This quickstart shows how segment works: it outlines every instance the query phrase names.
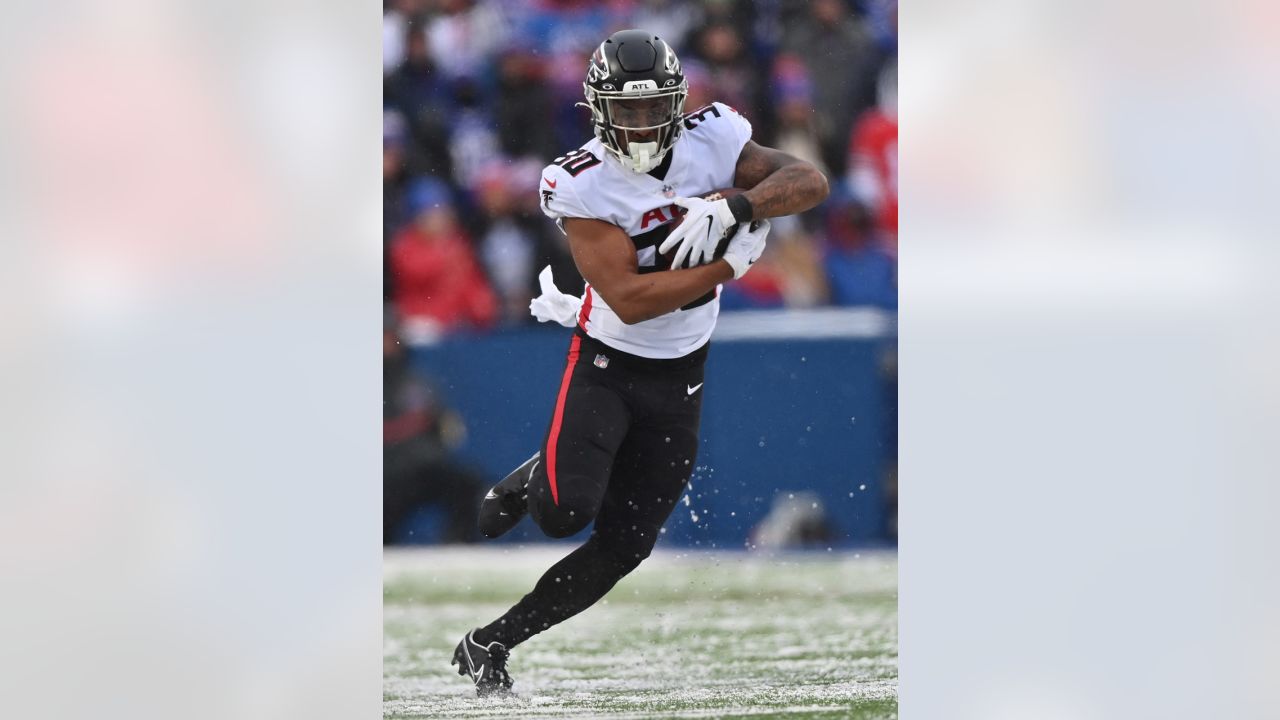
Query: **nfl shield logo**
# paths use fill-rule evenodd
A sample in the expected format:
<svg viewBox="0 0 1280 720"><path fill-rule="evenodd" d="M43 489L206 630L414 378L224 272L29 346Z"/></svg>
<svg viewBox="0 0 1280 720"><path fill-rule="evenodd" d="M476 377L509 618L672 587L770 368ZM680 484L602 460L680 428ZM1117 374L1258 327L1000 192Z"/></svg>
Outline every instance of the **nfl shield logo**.
<svg viewBox="0 0 1280 720"><path fill-rule="evenodd" d="M601 354L597 354L594 360L594 365L602 369L606 369L609 363L609 359L605 355Z"/></svg>

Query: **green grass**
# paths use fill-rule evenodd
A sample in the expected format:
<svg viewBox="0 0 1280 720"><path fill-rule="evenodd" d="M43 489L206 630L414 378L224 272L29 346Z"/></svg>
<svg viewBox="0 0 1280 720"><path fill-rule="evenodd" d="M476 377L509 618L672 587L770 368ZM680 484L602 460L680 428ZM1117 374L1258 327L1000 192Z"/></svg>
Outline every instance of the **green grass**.
<svg viewBox="0 0 1280 720"><path fill-rule="evenodd" d="M788 718L897 718L897 636L896 555L889 553L780 555L776 557L739 553L656 553L596 606L514 649L508 668L515 681L514 698L478 700L470 683L448 665L454 647L465 631L494 619L531 588L541 572L572 547L559 545L496 549L448 548L386 552L384 575L384 717L395 718Z"/></svg>

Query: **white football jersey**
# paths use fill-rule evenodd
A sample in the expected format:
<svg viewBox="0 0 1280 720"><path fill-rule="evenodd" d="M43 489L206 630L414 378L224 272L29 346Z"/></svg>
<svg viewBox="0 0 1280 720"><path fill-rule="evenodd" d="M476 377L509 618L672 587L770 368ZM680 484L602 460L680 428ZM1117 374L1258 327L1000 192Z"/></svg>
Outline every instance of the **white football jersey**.
<svg viewBox="0 0 1280 720"><path fill-rule="evenodd" d="M544 168L539 188L542 210L563 229L563 218L597 219L619 226L633 241L641 274L667 269L660 264L656 248L670 232L670 224L677 216L671 198L698 196L717 189L732 187L738 156L751 137L751 124L728 105L716 103L685 115L682 133L655 174L667 169L661 178L629 171L596 138ZM669 359L684 356L706 344L712 333L718 315L720 286L684 307L652 319L627 326L587 283L577 324L590 336L624 352L645 357Z"/></svg>

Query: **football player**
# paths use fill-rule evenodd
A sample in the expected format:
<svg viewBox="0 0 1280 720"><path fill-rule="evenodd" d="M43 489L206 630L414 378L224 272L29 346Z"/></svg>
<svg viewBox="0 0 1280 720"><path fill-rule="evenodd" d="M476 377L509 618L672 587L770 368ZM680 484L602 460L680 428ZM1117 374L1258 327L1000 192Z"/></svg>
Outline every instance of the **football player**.
<svg viewBox="0 0 1280 720"><path fill-rule="evenodd" d="M549 425L540 450L489 491L480 511L480 530L489 538L504 534L527 513L549 537L568 537L595 523L587 541L543 574L533 590L495 621L466 634L453 655L459 674L469 675L482 695L511 688L506 662L510 648L590 607L649 555L662 527L684 490L695 464L708 342L717 319L720 284L743 276L763 252L770 218L802 212L820 203L829 193L826 179L813 165L753 142L750 122L721 102L684 112L688 87L673 49L653 34L636 29L617 32L600 44L590 59L583 91L596 138L549 164L540 178L541 208L567 236L576 265L587 282ZM729 187L747 190L729 197L702 199L698 196Z"/></svg>

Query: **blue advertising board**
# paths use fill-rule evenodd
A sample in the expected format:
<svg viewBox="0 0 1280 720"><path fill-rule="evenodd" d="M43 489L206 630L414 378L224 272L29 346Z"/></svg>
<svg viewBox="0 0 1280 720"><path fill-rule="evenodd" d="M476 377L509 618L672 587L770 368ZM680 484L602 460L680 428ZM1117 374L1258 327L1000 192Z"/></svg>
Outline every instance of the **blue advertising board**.
<svg viewBox="0 0 1280 720"><path fill-rule="evenodd" d="M859 324L845 312L815 314L808 332L790 314L733 318L728 313L713 339L706 370L700 449L690 489L667 524L661 544L710 548L743 548L751 542L752 532L776 502L794 501L795 494L818 504L830 532L829 545L845 547L888 540L886 478L895 464L896 385L887 366L896 345L891 316L873 315L877 322ZM467 423L466 439L456 450L457 457L495 482L537 449L547 429L563 370L571 330L542 326L482 336L458 337L412 351L414 366L437 381L446 398ZM523 542L544 538L527 520L503 540ZM770 317L792 319L769 324Z"/></svg>

